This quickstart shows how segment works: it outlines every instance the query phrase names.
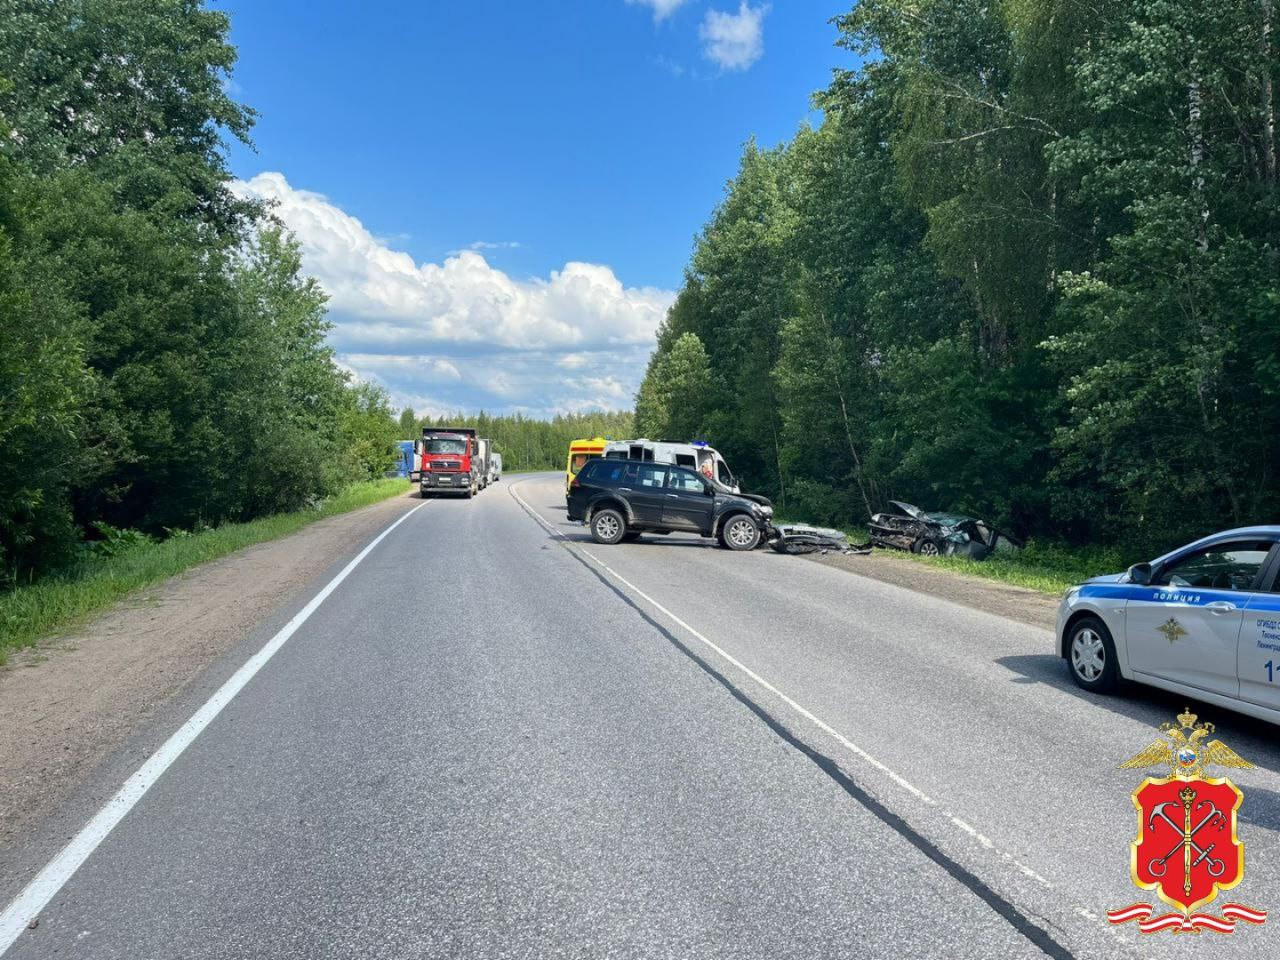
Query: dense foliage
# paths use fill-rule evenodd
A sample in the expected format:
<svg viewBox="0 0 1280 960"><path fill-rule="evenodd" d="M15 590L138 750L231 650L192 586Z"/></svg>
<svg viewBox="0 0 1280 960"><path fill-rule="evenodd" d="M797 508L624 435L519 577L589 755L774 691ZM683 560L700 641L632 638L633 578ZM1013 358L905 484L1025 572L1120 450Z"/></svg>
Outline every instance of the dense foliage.
<svg viewBox="0 0 1280 960"><path fill-rule="evenodd" d="M700 434L715 443L750 484L780 497L789 513L826 521L854 521L893 498L986 515L1023 533L1069 539L1165 544L1227 525L1276 521L1280 505L1280 312L1274 85L1277 71L1273 0L863 0L837 24L841 44L862 56L859 69L839 72L816 100L824 120L777 150L748 145L738 174L701 236L636 402L641 434Z"/></svg>
<svg viewBox="0 0 1280 960"><path fill-rule="evenodd" d="M227 95L234 58L225 14L207 9L203 0L0 0L0 584L66 563L81 537L104 529L135 528L151 533L255 517L312 503L357 479L381 475L392 460L397 429L384 395L374 387L349 385L326 344L325 297L302 272L297 247L264 210L236 198L230 189L223 136L246 139L255 115Z"/></svg>
<svg viewBox="0 0 1280 960"><path fill-rule="evenodd" d="M549 420L531 419L519 414L507 415L461 414L415 420L412 411L402 413L402 427L405 440L420 436L422 427L474 427L482 437L493 439L494 450L502 455L504 471L564 470L569 443L576 439L603 437L622 439L634 436L634 416L629 412L594 412L558 415Z"/></svg>

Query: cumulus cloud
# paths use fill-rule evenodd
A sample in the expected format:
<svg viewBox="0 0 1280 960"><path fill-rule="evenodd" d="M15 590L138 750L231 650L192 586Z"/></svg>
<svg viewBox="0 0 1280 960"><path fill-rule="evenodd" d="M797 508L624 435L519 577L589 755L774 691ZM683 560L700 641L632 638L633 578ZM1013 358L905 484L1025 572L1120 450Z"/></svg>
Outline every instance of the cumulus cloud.
<svg viewBox="0 0 1280 960"><path fill-rule="evenodd" d="M655 22L660 22L673 14L687 0L627 0L628 5L639 5L646 6L652 9Z"/></svg>
<svg viewBox="0 0 1280 960"><path fill-rule="evenodd" d="M516 409L535 414L627 405L640 378L658 326L675 296L670 290L625 287L608 266L574 261L544 279L517 280L490 265L479 250L501 246L478 242L439 263L417 263L409 254L393 249L323 195L293 187L281 173L269 172L232 184L238 194L272 202L275 213L301 243L304 266L330 296L331 339L342 363L360 377L385 383L398 404L441 413L483 406L492 411ZM569 356L582 358L577 365L562 362Z"/></svg>
<svg viewBox="0 0 1280 960"><path fill-rule="evenodd" d="M763 21L769 10L768 5L750 6L746 0L742 0L737 14L708 10L700 29L704 55L724 70L745 70L758 61L764 52L763 31Z"/></svg>

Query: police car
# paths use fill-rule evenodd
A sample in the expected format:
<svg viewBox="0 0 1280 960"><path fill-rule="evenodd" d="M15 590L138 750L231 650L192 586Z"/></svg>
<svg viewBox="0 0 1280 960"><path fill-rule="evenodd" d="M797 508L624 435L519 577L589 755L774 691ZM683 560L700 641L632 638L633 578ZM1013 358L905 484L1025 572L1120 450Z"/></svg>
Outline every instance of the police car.
<svg viewBox="0 0 1280 960"><path fill-rule="evenodd" d="M1057 614L1057 647L1076 683L1087 691L1103 693L1114 689L1120 677L1175 692L1278 724L1280 718L1280 526L1258 526L1213 534L1149 562L1134 565L1126 573L1097 577L1067 590Z"/></svg>

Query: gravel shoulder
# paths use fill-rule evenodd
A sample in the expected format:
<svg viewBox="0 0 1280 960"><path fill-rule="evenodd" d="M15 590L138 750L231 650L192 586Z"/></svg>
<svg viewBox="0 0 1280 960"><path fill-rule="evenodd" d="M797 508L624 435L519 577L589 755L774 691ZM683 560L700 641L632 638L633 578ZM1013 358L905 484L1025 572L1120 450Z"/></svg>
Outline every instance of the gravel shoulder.
<svg viewBox="0 0 1280 960"><path fill-rule="evenodd" d="M73 631L12 655L0 672L0 852L11 847L124 744L134 730L151 718L206 669L248 637L279 608L299 598L325 569L359 550L386 525L421 501L407 495L317 522L288 537L250 547L142 591Z"/></svg>
<svg viewBox="0 0 1280 960"><path fill-rule="evenodd" d="M1050 630L1054 630L1059 599L1038 591L965 575L949 570L934 568L891 551L875 550L871 555L817 554L807 556L811 561L838 568L854 574L938 597L1021 623Z"/></svg>

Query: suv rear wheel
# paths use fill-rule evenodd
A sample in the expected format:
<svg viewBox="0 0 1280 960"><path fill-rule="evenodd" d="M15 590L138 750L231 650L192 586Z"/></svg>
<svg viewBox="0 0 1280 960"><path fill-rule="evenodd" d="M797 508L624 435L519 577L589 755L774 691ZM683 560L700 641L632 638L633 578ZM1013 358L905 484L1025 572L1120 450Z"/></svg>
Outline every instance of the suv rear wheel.
<svg viewBox="0 0 1280 960"><path fill-rule="evenodd" d="M627 532L625 517L618 510L611 508L603 508L593 513L590 527L592 538L598 543L606 545L613 545L621 541Z"/></svg>
<svg viewBox="0 0 1280 960"><path fill-rule="evenodd" d="M761 535L758 527L752 519L744 514L738 514L726 520L720 534L721 543L730 550L739 551L751 551L759 544Z"/></svg>

